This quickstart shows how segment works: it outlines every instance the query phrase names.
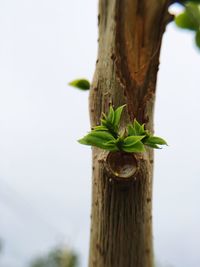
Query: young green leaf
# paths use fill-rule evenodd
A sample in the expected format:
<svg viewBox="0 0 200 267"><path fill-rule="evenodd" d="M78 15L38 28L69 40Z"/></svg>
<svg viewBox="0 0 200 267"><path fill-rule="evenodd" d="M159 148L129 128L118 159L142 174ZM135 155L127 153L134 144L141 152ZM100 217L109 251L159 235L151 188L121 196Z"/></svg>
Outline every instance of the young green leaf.
<svg viewBox="0 0 200 267"><path fill-rule="evenodd" d="M116 129L120 128L119 127L120 119L121 119L121 115L123 110L126 105L125 105L118 107L114 112L114 120L113 124Z"/></svg>
<svg viewBox="0 0 200 267"><path fill-rule="evenodd" d="M79 79L75 80L69 83L69 85L70 85L79 89L84 90L89 90L90 86L90 82L88 80L84 79Z"/></svg>
<svg viewBox="0 0 200 267"><path fill-rule="evenodd" d="M104 126L101 125L93 127L93 131L108 131L108 128Z"/></svg>
<svg viewBox="0 0 200 267"><path fill-rule="evenodd" d="M112 140L116 140L115 139L109 132L105 131L92 131L88 133L83 139L87 140L84 138L89 137L91 137L89 136L97 138L103 142L107 142Z"/></svg>
<svg viewBox="0 0 200 267"><path fill-rule="evenodd" d="M129 136L133 136L131 135L135 136L136 134L135 130L133 126L134 125L129 124L127 127L128 133Z"/></svg>
<svg viewBox="0 0 200 267"><path fill-rule="evenodd" d="M115 149L116 152L117 147L114 141L115 141L115 139L109 132L101 131L91 131L91 132L86 135L86 136L79 140L77 141L80 143L86 145L95 146L104 149L111 150ZM113 141L113 143L108 143L109 141Z"/></svg>
<svg viewBox="0 0 200 267"><path fill-rule="evenodd" d="M134 120L133 126L137 134L138 133L140 133L141 129L141 126L139 122L135 119ZM139 135L139 134L138 134L138 135Z"/></svg>
<svg viewBox="0 0 200 267"><path fill-rule="evenodd" d="M155 149L159 149L161 148L157 145L153 143L147 142L143 143L147 146L148 146Z"/></svg>
<svg viewBox="0 0 200 267"><path fill-rule="evenodd" d="M107 123L106 119L101 119L101 125L107 128Z"/></svg>
<svg viewBox="0 0 200 267"><path fill-rule="evenodd" d="M155 136L152 136L148 137L149 138L145 141L145 145L147 143L157 144L155 145L167 145L166 141L163 139L159 137Z"/></svg>
<svg viewBox="0 0 200 267"><path fill-rule="evenodd" d="M108 150L113 152L118 151L119 151L119 149L116 143L114 142L109 141L109 142L104 143L103 146L104 146L103 149Z"/></svg>
<svg viewBox="0 0 200 267"><path fill-rule="evenodd" d="M112 105L110 105L109 112L107 117L107 121L111 124L113 124L115 116L115 113L113 108Z"/></svg>
<svg viewBox="0 0 200 267"><path fill-rule="evenodd" d="M123 141L123 147L128 147L133 145L138 142L142 140L145 136L130 136L126 137Z"/></svg>
<svg viewBox="0 0 200 267"><path fill-rule="evenodd" d="M136 119L135 119L133 123L134 124L129 124L128 127L128 134L129 136L134 135L138 136L142 135L146 135L147 133L147 131L145 131L144 126L144 124L141 125Z"/></svg>
<svg viewBox="0 0 200 267"><path fill-rule="evenodd" d="M124 144L122 146L122 150L129 153L145 152L145 149L143 143L140 141L131 145L127 146Z"/></svg>
<svg viewBox="0 0 200 267"><path fill-rule="evenodd" d="M137 136L138 135L144 135L145 131L144 128L144 124L141 125L135 118L133 125Z"/></svg>
<svg viewBox="0 0 200 267"><path fill-rule="evenodd" d="M107 116L103 111L102 113L102 119L103 119L107 120Z"/></svg>

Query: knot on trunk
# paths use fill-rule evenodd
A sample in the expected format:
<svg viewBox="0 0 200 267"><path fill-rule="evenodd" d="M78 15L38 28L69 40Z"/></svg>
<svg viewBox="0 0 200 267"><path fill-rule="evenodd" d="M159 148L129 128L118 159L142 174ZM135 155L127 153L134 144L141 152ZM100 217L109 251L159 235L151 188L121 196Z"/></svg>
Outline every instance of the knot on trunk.
<svg viewBox="0 0 200 267"><path fill-rule="evenodd" d="M106 170L113 180L114 179L121 181L128 181L136 179L136 175L139 169L139 161L137 158L135 154L123 152L117 151L119 152L109 152L106 158L105 159L105 164Z"/></svg>

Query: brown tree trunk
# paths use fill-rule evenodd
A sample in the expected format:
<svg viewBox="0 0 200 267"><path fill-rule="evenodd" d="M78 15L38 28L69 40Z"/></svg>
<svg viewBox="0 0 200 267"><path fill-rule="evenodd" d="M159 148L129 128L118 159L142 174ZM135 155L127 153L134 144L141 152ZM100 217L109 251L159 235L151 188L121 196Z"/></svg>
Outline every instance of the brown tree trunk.
<svg viewBox="0 0 200 267"><path fill-rule="evenodd" d="M153 131L153 114L155 95L156 80L159 62L160 47L163 33L166 25L169 20L167 0L100 0L98 20L99 24L99 49L96 69L90 94L90 114L92 126L99 124L102 111L107 113L110 102L116 107L123 104L127 104L127 108L122 117L122 128L135 118L141 123L145 123L147 129ZM113 172L109 172L108 152L93 147L93 187L89 267L153 267L152 228L152 183L153 153L151 148L144 153L133 155L138 169L136 175L129 174L130 169L123 167L132 164L122 152L114 162ZM115 172L115 167L118 171L122 166L126 173L120 179Z"/></svg>

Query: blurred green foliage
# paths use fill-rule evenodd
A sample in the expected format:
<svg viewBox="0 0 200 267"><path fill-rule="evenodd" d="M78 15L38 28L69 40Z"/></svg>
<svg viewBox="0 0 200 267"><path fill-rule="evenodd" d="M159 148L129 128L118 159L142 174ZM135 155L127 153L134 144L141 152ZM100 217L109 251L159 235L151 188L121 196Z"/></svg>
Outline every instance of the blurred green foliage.
<svg viewBox="0 0 200 267"><path fill-rule="evenodd" d="M76 254L73 251L66 248L57 248L51 251L45 256L38 257L37 259L33 260L33 261L30 265L30 267L78 267L78 258Z"/></svg>
<svg viewBox="0 0 200 267"><path fill-rule="evenodd" d="M189 30L194 32L195 36L195 42L198 48L200 49L200 0L191 0L189 1L183 1L178 3L181 3L184 7L184 9L182 13L177 15L175 18L175 22L177 26L183 29Z"/></svg>
<svg viewBox="0 0 200 267"><path fill-rule="evenodd" d="M90 89L90 83L87 79L81 78L83 79L77 79L70 82L69 85L79 89L85 91Z"/></svg>

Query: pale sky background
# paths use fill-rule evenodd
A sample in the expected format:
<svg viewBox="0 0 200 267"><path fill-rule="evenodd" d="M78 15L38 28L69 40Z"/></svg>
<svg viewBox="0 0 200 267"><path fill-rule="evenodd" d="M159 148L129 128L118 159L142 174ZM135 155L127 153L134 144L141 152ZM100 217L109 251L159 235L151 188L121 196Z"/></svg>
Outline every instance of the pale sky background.
<svg viewBox="0 0 200 267"><path fill-rule="evenodd" d="M46 252L57 244L66 244L75 249L80 255L81 267L87 267L89 236L91 189L91 152L89 148L80 145L75 141L86 133L89 128L88 105L88 92L81 92L68 86L68 82L79 77L86 77L91 80L94 72L97 50L97 0L0 0L0 171L0 236L4 242L4 250L0 260L0 267L27 267L32 257ZM199 190L200 186L199 132L200 96L200 53L194 45L192 34L178 29L171 23L164 36L157 90L155 117L156 134L165 138L170 146L160 151L156 151L156 159L154 183L154 197L153 210L155 255L162 266L185 267L200 267L200 210L199 206L200 198Z"/></svg>

